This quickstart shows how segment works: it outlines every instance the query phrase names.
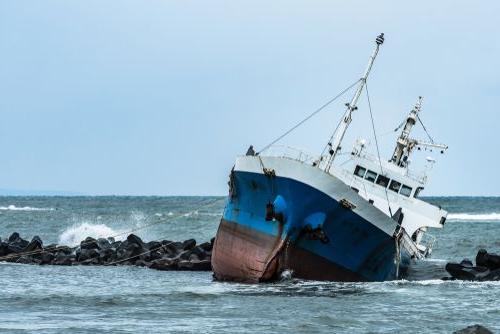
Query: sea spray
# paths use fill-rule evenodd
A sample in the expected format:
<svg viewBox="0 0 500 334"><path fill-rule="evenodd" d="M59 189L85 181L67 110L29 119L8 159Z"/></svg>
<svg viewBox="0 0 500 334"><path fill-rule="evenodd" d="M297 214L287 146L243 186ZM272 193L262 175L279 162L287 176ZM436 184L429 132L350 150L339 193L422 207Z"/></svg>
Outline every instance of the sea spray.
<svg viewBox="0 0 500 334"><path fill-rule="evenodd" d="M123 235L117 236L119 234L123 231L117 231L104 224L94 224L85 222L77 225L76 224L66 229L59 237L58 243L62 245L71 246L71 247L76 246L83 240L87 237L98 238L116 237L117 240L122 240L127 236Z"/></svg>

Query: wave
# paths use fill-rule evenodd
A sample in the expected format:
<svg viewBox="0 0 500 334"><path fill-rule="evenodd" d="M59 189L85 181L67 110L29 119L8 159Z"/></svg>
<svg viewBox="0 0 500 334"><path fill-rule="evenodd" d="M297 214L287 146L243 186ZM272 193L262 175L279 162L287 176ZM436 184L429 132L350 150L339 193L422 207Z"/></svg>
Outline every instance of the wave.
<svg viewBox="0 0 500 334"><path fill-rule="evenodd" d="M5 211L53 211L56 209L52 208L41 208L25 206L26 207L18 207L14 205L10 205L6 206L0 206L0 210Z"/></svg>
<svg viewBox="0 0 500 334"><path fill-rule="evenodd" d="M81 241L88 237L96 238L103 238L115 236L123 231L117 231L111 228L104 224L92 224L87 222L76 225L74 225L66 229L59 237L58 244L63 245L71 246L71 247L79 245ZM122 234L121 236L116 238L117 240L121 240L125 238Z"/></svg>
<svg viewBox="0 0 500 334"><path fill-rule="evenodd" d="M500 213L485 213L481 214L461 213L450 213L447 218L448 220L459 221L500 221Z"/></svg>

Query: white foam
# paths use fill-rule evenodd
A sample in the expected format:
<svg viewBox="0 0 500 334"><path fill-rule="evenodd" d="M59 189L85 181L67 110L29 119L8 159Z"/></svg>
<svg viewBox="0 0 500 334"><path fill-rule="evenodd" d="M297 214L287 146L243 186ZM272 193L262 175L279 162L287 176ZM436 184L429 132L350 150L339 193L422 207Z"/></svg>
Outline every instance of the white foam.
<svg viewBox="0 0 500 334"><path fill-rule="evenodd" d="M486 213L480 214L460 213L450 213L447 217L448 220L459 221L500 221L500 213Z"/></svg>
<svg viewBox="0 0 500 334"><path fill-rule="evenodd" d="M104 238L108 237L115 236L120 233L120 231L116 231L104 224L93 224L84 222L80 224L71 226L62 233L59 238L58 244L70 246L74 246L78 245L81 241L88 237L99 238ZM124 238L124 235L117 238L119 240Z"/></svg>
<svg viewBox="0 0 500 334"><path fill-rule="evenodd" d="M0 210L5 211L53 211L56 209L52 208L41 208L25 206L26 207L18 207L14 205L10 205L6 206L0 206Z"/></svg>

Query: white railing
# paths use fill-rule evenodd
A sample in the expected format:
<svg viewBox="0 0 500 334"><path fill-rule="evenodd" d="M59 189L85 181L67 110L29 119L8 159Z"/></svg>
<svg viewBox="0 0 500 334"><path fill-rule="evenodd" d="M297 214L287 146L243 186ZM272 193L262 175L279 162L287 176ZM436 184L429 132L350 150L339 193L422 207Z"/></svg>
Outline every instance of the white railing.
<svg viewBox="0 0 500 334"><path fill-rule="evenodd" d="M318 157L301 149L289 146L280 145L276 145L270 147L265 151L260 154L263 156L270 156L277 157L286 158L302 162L303 163L311 164L319 159Z"/></svg>

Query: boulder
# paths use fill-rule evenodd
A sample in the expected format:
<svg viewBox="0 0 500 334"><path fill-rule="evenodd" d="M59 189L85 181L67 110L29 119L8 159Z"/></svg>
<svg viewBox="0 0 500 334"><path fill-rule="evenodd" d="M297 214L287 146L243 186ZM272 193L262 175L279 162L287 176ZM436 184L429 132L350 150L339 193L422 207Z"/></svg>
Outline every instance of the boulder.
<svg viewBox="0 0 500 334"><path fill-rule="evenodd" d="M177 269L177 261L172 259L164 258L160 259L159 259L152 261L149 267L153 269L166 271L175 270Z"/></svg>
<svg viewBox="0 0 500 334"><path fill-rule="evenodd" d="M474 267L469 265L469 263L465 263L465 265L456 263L446 263L445 270L454 278L461 280L475 281L479 281L483 280L490 274L490 270L485 267Z"/></svg>
<svg viewBox="0 0 500 334"><path fill-rule="evenodd" d="M131 234L127 237L127 241L130 243L138 245L142 248L144 248L144 243L141 238L135 235L135 234Z"/></svg>
<svg viewBox="0 0 500 334"><path fill-rule="evenodd" d="M67 254L63 251L58 251L55 256L55 257L52 262L53 265L72 265L76 260L74 255Z"/></svg>
<svg viewBox="0 0 500 334"><path fill-rule="evenodd" d="M34 236L31 241L26 247L24 250L24 252L31 252L42 249L43 247L43 242L39 236Z"/></svg>
<svg viewBox="0 0 500 334"><path fill-rule="evenodd" d="M98 249L99 247L97 240L91 237L88 237L80 243L80 249Z"/></svg>
<svg viewBox="0 0 500 334"><path fill-rule="evenodd" d="M492 332L486 328L480 325L476 324L477 325L470 326L460 330L454 332L453 334L493 334L493 332Z"/></svg>
<svg viewBox="0 0 500 334"><path fill-rule="evenodd" d="M111 248L111 244L108 239L102 238L98 238L96 242L97 244L99 249L102 250L106 249Z"/></svg>
<svg viewBox="0 0 500 334"><path fill-rule="evenodd" d="M211 265L211 261L209 260L181 260L177 265L179 270L196 271L210 271L212 270Z"/></svg>
<svg viewBox="0 0 500 334"><path fill-rule="evenodd" d="M493 270L500 269L500 255L489 253L484 249L480 249L482 250L479 250L476 256L476 265L485 267L491 270Z"/></svg>
<svg viewBox="0 0 500 334"><path fill-rule="evenodd" d="M196 245L196 240L194 239L188 239L183 242L182 245L183 250L189 250L193 249Z"/></svg>
<svg viewBox="0 0 500 334"><path fill-rule="evenodd" d="M52 253L48 252L42 252L40 258L40 264L43 265L48 265L52 264L53 261L55 257Z"/></svg>

